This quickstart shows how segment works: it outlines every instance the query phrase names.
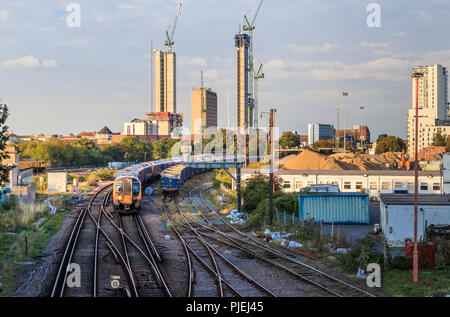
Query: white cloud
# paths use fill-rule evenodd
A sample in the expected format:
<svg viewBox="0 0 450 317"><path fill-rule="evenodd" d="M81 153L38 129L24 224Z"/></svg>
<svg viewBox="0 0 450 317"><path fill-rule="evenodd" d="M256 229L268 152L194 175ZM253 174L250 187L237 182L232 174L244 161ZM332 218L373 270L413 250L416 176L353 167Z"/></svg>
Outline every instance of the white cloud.
<svg viewBox="0 0 450 317"><path fill-rule="evenodd" d="M0 21L3 20L7 20L8 16L9 16L9 12L6 10L0 10Z"/></svg>
<svg viewBox="0 0 450 317"><path fill-rule="evenodd" d="M370 79L390 81L399 81L404 80L404 74L409 70L411 63L409 60L393 58L381 58L357 64L346 64L342 62L329 61L309 62L288 62L280 60L274 60L268 63L270 65L266 69L269 77L276 79L306 78L326 81L335 80L348 80L361 79L365 78Z"/></svg>
<svg viewBox="0 0 450 317"><path fill-rule="evenodd" d="M399 31L401 32L397 32L393 33L393 36L402 37L412 37L415 35L412 33L404 31Z"/></svg>
<svg viewBox="0 0 450 317"><path fill-rule="evenodd" d="M275 59L270 61L264 65L265 69L272 70L278 70L286 68L287 64L287 63L282 60L279 59Z"/></svg>
<svg viewBox="0 0 450 317"><path fill-rule="evenodd" d="M35 57L31 55L27 56L26 56L16 59L8 60L4 62L3 63L2 65L7 68L29 68L27 69L35 68L39 68L40 66L40 61Z"/></svg>
<svg viewBox="0 0 450 317"><path fill-rule="evenodd" d="M109 95L114 98L121 99L127 99L133 96L132 94L125 92L122 92L118 93Z"/></svg>
<svg viewBox="0 0 450 317"><path fill-rule="evenodd" d="M219 71L215 69L209 69L204 72L204 77L208 79L214 79L218 77L219 75Z"/></svg>
<svg viewBox="0 0 450 317"><path fill-rule="evenodd" d="M360 47L373 49L378 48L387 48L391 47L394 42L393 41L385 42L370 42L362 41L364 42L360 42L359 45Z"/></svg>
<svg viewBox="0 0 450 317"><path fill-rule="evenodd" d="M338 44L325 43L321 46L314 46L308 45L302 46L291 44L287 46L293 51L297 53L324 53L329 52L341 46Z"/></svg>
<svg viewBox="0 0 450 317"><path fill-rule="evenodd" d="M3 67L10 68L22 68L27 69L48 68L57 68L58 66L58 62L52 59L40 61L39 59L31 55L29 55L16 59L14 59L8 60L2 63Z"/></svg>
<svg viewBox="0 0 450 317"><path fill-rule="evenodd" d="M188 61L188 63L189 65L202 67L206 67L207 65L207 60L203 58L193 58Z"/></svg>
<svg viewBox="0 0 450 317"><path fill-rule="evenodd" d="M57 68L58 66L58 65L57 61L53 60L44 60L42 63L42 68Z"/></svg>

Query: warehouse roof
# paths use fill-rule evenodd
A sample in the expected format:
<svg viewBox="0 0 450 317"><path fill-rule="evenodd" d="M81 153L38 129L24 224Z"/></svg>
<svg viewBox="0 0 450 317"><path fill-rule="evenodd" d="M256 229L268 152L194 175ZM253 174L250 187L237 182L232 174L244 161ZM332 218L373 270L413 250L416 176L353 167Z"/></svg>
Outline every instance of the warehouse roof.
<svg viewBox="0 0 450 317"><path fill-rule="evenodd" d="M385 205L414 205L414 194L380 194L380 198ZM425 194L418 194L418 205L450 205L450 195Z"/></svg>

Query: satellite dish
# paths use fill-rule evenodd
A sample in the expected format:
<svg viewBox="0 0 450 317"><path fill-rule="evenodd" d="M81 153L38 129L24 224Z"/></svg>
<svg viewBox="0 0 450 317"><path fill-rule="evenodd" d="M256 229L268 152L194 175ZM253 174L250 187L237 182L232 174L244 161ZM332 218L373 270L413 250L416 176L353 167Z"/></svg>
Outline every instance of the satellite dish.
<svg viewBox="0 0 450 317"><path fill-rule="evenodd" d="M152 186L151 188L150 186L145 189L145 194L147 195L151 195L153 192Z"/></svg>

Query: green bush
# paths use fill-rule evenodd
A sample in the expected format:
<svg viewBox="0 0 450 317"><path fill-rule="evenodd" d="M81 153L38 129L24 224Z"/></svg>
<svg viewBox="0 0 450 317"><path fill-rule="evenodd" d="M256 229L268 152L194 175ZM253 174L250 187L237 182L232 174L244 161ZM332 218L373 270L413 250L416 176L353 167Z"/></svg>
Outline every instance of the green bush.
<svg viewBox="0 0 450 317"><path fill-rule="evenodd" d="M109 180L114 178L114 176L110 169L103 169L99 171L95 174L97 175L99 179L104 180Z"/></svg>
<svg viewBox="0 0 450 317"><path fill-rule="evenodd" d="M412 260L409 258L402 256L398 257L396 257L389 260L389 268L391 269L404 270L408 270L412 269Z"/></svg>

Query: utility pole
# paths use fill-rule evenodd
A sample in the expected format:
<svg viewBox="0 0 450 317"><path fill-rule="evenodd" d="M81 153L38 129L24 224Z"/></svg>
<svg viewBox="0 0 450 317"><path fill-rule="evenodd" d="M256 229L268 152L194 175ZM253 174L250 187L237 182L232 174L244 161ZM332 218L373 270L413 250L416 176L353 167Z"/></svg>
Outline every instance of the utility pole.
<svg viewBox="0 0 450 317"><path fill-rule="evenodd" d="M203 71L201 71L201 90L200 88L201 96L201 133L203 134L204 131L206 127L206 118L204 118L206 113L205 104L205 98L206 92L204 88L204 82Z"/></svg>
<svg viewBox="0 0 450 317"><path fill-rule="evenodd" d="M339 135L339 104L337 104L337 126L335 138L336 144L336 149L339 149L340 138Z"/></svg>
<svg viewBox="0 0 450 317"><path fill-rule="evenodd" d="M414 164L415 182L414 205L414 239L413 262L413 283L416 284L418 283L418 274L419 266L417 236L417 231L418 209L418 126L419 128L418 121L418 102L419 80L422 76L423 78L423 73L414 72L411 77L416 79L416 86L415 99L416 103L415 108L415 143L415 160Z"/></svg>
<svg viewBox="0 0 450 317"><path fill-rule="evenodd" d="M344 153L346 153L346 116L347 102L347 98L344 97L348 97L348 92L343 92L344 100Z"/></svg>
<svg viewBox="0 0 450 317"><path fill-rule="evenodd" d="M227 93L227 127L229 130L230 126L230 109L229 105L230 107L229 100L229 93Z"/></svg>
<svg viewBox="0 0 450 317"><path fill-rule="evenodd" d="M270 112L269 130L270 150L271 157L270 162L269 188L269 225L272 225L273 218L274 212L273 207L273 199L275 187L274 176L274 160L275 156L274 137L274 131L275 115L276 109L271 109Z"/></svg>

